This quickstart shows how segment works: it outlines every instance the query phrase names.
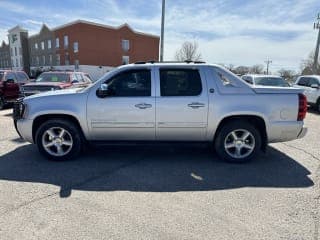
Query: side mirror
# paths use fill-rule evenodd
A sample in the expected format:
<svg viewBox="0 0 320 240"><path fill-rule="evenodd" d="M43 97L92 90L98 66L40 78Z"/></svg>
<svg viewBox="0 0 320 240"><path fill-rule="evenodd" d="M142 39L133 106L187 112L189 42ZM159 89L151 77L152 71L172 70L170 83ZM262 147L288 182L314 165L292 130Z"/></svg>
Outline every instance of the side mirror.
<svg viewBox="0 0 320 240"><path fill-rule="evenodd" d="M101 84L99 88L97 89L96 93L97 97L102 98L104 98L110 95L111 95L111 91L108 86L108 84Z"/></svg>
<svg viewBox="0 0 320 240"><path fill-rule="evenodd" d="M309 87L313 88L318 89L320 88L320 85L318 84L313 84Z"/></svg>

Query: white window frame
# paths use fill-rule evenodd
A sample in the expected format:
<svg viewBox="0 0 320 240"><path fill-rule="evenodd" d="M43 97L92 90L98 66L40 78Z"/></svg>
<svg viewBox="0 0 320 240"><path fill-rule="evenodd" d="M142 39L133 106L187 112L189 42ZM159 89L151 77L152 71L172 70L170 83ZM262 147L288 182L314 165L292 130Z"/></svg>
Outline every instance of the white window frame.
<svg viewBox="0 0 320 240"><path fill-rule="evenodd" d="M73 46L74 50L74 54L75 53L79 52L79 43L78 42L74 42Z"/></svg>
<svg viewBox="0 0 320 240"><path fill-rule="evenodd" d="M130 49L130 41L126 39L123 39L122 42L122 47L123 51L129 51Z"/></svg>
<svg viewBox="0 0 320 240"><path fill-rule="evenodd" d="M48 46L48 49L51 49L52 46L50 38L47 42Z"/></svg>
<svg viewBox="0 0 320 240"><path fill-rule="evenodd" d="M129 64L130 60L130 57L128 56L122 56L122 64L124 65Z"/></svg>
<svg viewBox="0 0 320 240"><path fill-rule="evenodd" d="M45 49L45 45L43 40L41 43L41 49L44 50Z"/></svg>
<svg viewBox="0 0 320 240"><path fill-rule="evenodd" d="M55 41L55 47L58 48L60 47L60 43L59 38L56 38Z"/></svg>
<svg viewBox="0 0 320 240"><path fill-rule="evenodd" d="M69 42L68 35L64 35L64 46L66 49L69 45Z"/></svg>

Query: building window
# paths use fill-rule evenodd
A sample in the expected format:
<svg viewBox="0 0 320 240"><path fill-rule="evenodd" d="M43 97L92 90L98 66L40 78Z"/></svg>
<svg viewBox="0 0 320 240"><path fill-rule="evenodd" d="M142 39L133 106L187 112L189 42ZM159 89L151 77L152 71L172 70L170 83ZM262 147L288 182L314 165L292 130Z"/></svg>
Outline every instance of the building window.
<svg viewBox="0 0 320 240"><path fill-rule="evenodd" d="M76 53L80 50L78 49L79 45L78 42L74 42L73 49L74 47L74 53Z"/></svg>
<svg viewBox="0 0 320 240"><path fill-rule="evenodd" d="M37 51L38 47L38 43L35 43L35 48Z"/></svg>
<svg viewBox="0 0 320 240"><path fill-rule="evenodd" d="M65 53L65 65L70 65L70 62L69 53Z"/></svg>
<svg viewBox="0 0 320 240"><path fill-rule="evenodd" d="M21 56L20 59L20 65L23 66L23 60Z"/></svg>
<svg viewBox="0 0 320 240"><path fill-rule="evenodd" d="M48 49L51 49L51 40L48 40Z"/></svg>
<svg viewBox="0 0 320 240"><path fill-rule="evenodd" d="M41 49L44 50L44 41L42 41L41 44Z"/></svg>
<svg viewBox="0 0 320 240"><path fill-rule="evenodd" d="M13 48L11 48L11 56L13 56Z"/></svg>
<svg viewBox="0 0 320 240"><path fill-rule="evenodd" d="M46 64L46 59L44 54L42 57L42 65L45 66Z"/></svg>
<svg viewBox="0 0 320 240"><path fill-rule="evenodd" d="M22 49L23 48L19 47L19 55L22 55Z"/></svg>
<svg viewBox="0 0 320 240"><path fill-rule="evenodd" d="M129 64L129 56L122 56L122 64L124 65Z"/></svg>
<svg viewBox="0 0 320 240"><path fill-rule="evenodd" d="M15 56L17 56L17 47L13 48L15 49Z"/></svg>
<svg viewBox="0 0 320 240"><path fill-rule="evenodd" d="M37 56L36 59L36 66L39 66L40 64L39 56Z"/></svg>
<svg viewBox="0 0 320 240"><path fill-rule="evenodd" d="M19 67L18 57L17 59L16 57L16 67Z"/></svg>
<svg viewBox="0 0 320 240"><path fill-rule="evenodd" d="M68 37L66 34L64 37L64 47L67 48L68 48Z"/></svg>
<svg viewBox="0 0 320 240"><path fill-rule="evenodd" d="M55 47L58 48L59 48L60 44L59 43L59 38L56 38L55 43ZM60 64L59 63L59 65L60 65Z"/></svg>
<svg viewBox="0 0 320 240"><path fill-rule="evenodd" d="M52 66L52 55L49 55L49 65Z"/></svg>
<svg viewBox="0 0 320 240"><path fill-rule="evenodd" d="M60 54L56 54L56 65L59 66L60 64Z"/></svg>
<svg viewBox="0 0 320 240"><path fill-rule="evenodd" d="M79 60L75 60L74 64L75 66L75 70L78 70L79 68Z"/></svg>
<svg viewBox="0 0 320 240"><path fill-rule="evenodd" d="M122 48L124 51L128 51L130 49L129 40L122 40Z"/></svg>
<svg viewBox="0 0 320 240"><path fill-rule="evenodd" d="M16 67L15 66L13 58L11 61L12 63L12 67Z"/></svg>

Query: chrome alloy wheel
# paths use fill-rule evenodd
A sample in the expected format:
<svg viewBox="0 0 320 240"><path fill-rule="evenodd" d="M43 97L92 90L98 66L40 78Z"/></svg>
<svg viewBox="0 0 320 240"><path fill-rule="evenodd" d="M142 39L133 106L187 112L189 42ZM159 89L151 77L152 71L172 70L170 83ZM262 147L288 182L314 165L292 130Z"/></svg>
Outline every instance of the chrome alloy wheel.
<svg viewBox="0 0 320 240"><path fill-rule="evenodd" d="M65 155L69 153L71 151L73 144L73 140L71 135L66 129L59 127L53 127L47 130L46 130L42 136L42 144L45 151L51 155L60 157Z"/></svg>
<svg viewBox="0 0 320 240"><path fill-rule="evenodd" d="M235 158L239 159L244 158L250 155L253 151L255 147L255 139L253 135L248 130L242 129L238 129L229 133L225 139L224 143L224 147L227 154L232 157Z"/></svg>

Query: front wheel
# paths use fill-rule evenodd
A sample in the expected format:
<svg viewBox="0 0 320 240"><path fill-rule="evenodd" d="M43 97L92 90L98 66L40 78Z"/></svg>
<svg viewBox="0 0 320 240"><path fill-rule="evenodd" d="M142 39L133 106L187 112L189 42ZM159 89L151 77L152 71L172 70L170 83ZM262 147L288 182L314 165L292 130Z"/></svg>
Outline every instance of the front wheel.
<svg viewBox="0 0 320 240"><path fill-rule="evenodd" d="M54 119L44 122L36 132L36 143L41 154L42 154L49 159L59 161L68 160L75 157L80 153L82 144L81 138L80 131L73 122L61 119Z"/></svg>
<svg viewBox="0 0 320 240"><path fill-rule="evenodd" d="M261 147L261 135L259 131L253 125L248 122L242 121L232 121L225 124L220 130L217 134L215 141L215 147L216 151L220 157L227 161L236 163L240 163L248 161L252 159L259 151Z"/></svg>

